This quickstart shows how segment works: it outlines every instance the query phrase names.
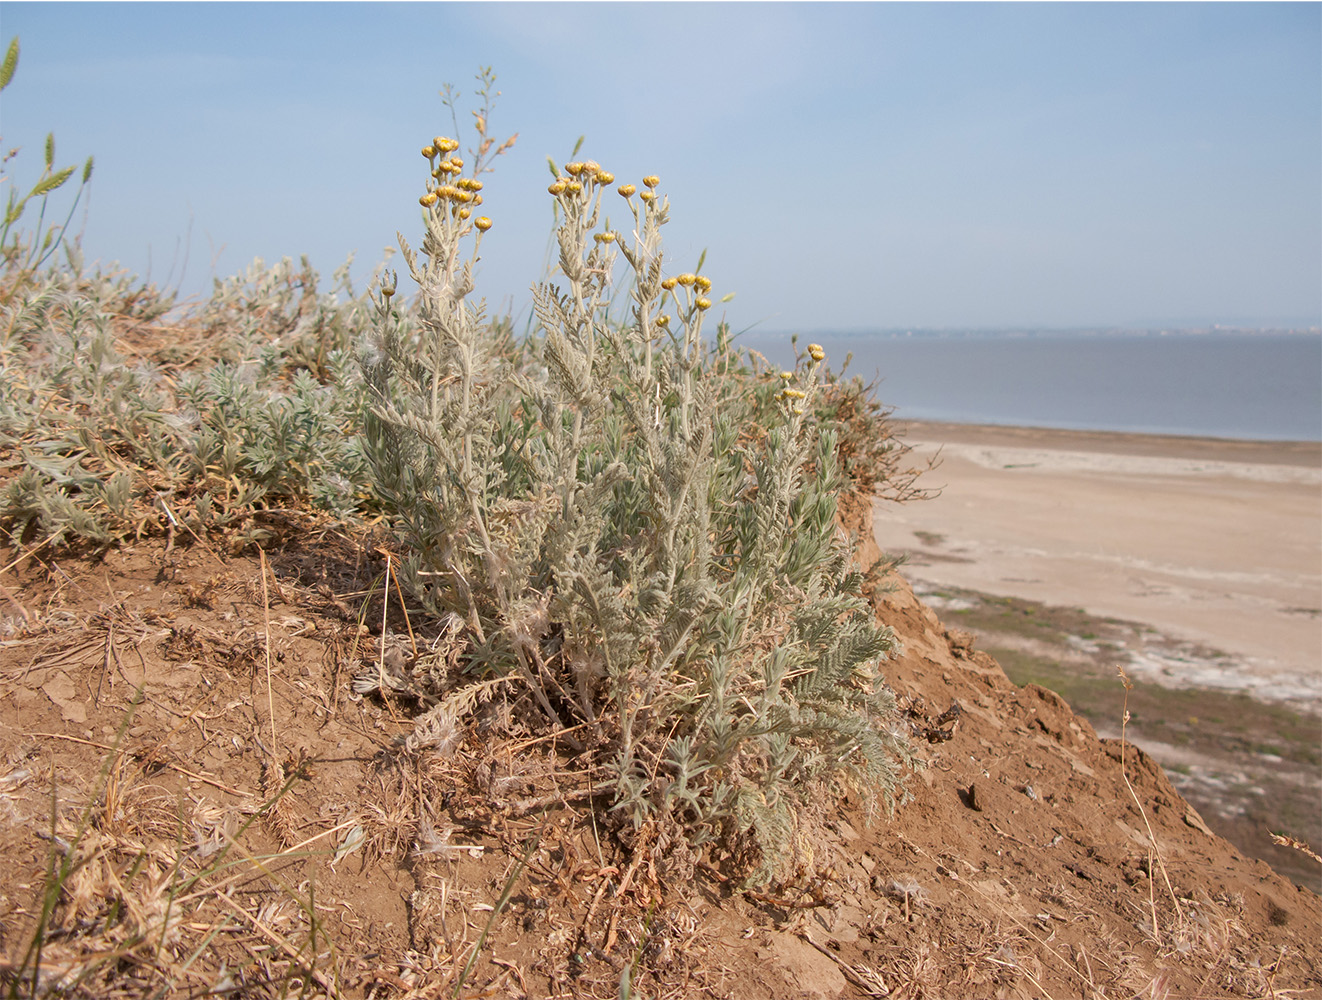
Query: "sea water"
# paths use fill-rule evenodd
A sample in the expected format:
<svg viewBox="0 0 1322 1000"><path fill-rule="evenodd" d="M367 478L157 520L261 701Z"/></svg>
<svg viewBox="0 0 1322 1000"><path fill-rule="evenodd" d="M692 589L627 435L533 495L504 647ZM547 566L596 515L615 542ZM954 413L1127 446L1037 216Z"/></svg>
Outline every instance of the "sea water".
<svg viewBox="0 0 1322 1000"><path fill-rule="evenodd" d="M1127 333L888 333L800 334L797 348L802 353L810 341L822 344L834 370L852 353L849 372L877 382L876 395L903 419L1225 437L1245 439L1322 441L1322 333L1175 332ZM793 357L789 336L750 331L735 342L762 352L774 364L789 367Z"/></svg>

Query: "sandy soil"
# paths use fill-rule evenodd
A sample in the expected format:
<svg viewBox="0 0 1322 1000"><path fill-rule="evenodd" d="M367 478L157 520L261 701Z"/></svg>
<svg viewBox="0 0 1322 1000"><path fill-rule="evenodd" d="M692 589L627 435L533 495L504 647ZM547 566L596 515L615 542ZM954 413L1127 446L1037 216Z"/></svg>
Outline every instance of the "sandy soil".
<svg viewBox="0 0 1322 1000"><path fill-rule="evenodd" d="M1236 689L1318 711L1322 704L1322 445L1285 442L1252 442L912 422L905 437L922 459L940 453L940 465L919 483L943 491L932 501L902 505L878 503L875 536L884 551L908 555L904 574L918 586L947 585L1062 605L1145 623L1163 633L1229 654L1149 664L1152 672L1170 682Z"/></svg>

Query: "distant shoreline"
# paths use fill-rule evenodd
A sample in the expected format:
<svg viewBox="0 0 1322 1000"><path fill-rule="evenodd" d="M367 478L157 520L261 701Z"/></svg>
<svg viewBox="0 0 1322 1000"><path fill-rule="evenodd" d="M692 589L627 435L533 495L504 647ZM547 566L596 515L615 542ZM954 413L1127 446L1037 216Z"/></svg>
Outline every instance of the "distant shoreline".
<svg viewBox="0 0 1322 1000"><path fill-rule="evenodd" d="M1028 448L1138 456L1223 461L1322 469L1322 442L1262 440L1120 431L1079 430L1038 427L906 419L897 416L892 419L906 441Z"/></svg>
<svg viewBox="0 0 1322 1000"><path fill-rule="evenodd" d="M1115 431L1139 435L1211 437L1245 441L1322 442L1322 335L1228 333L1202 336L1114 336L1087 334L1031 337L1001 335L899 338L815 335L834 371L844 367L847 373L875 382L877 398L895 410L894 419L957 424ZM766 337L746 340L747 346L760 347L771 363L793 368L794 356L787 342L774 343Z"/></svg>

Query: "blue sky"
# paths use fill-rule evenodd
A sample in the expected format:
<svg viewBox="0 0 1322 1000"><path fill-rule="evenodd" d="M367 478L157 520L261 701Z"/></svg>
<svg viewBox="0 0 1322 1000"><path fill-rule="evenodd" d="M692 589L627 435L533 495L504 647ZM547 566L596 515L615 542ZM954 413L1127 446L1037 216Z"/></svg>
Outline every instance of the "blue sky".
<svg viewBox="0 0 1322 1000"><path fill-rule="evenodd" d="M657 172L673 205L667 247L676 270L690 270L704 247L716 294L737 293L727 309L736 328L815 330L864 328L1322 323L1322 5L1266 4L106 4L0 3L0 36L21 38L20 69L0 102L2 144L25 147L7 171L20 185L36 178L46 131L55 131L59 162L97 161L83 243L89 256L175 283L194 295L253 260L307 254L325 277L353 251L361 281L401 230L417 243L426 139L453 131L437 91L449 81L469 96L478 66L493 66L501 92L491 131L520 138L487 181L485 210L496 222L484 243L478 290L495 306L526 312L529 286L541 277L550 223L548 153L563 163L582 134L584 152L626 180Z"/></svg>

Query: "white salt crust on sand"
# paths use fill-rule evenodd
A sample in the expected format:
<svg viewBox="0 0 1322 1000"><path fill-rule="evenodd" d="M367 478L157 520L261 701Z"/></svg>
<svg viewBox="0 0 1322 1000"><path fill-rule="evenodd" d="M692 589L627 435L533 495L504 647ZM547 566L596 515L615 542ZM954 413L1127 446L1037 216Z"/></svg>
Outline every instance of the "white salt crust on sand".
<svg viewBox="0 0 1322 1000"><path fill-rule="evenodd" d="M1138 652L1125 667L1136 675L1161 683L1230 689L1322 713L1322 466L1291 461L1236 461L1247 449L1239 442L1197 441L1201 456L1152 454L1170 440L1172 450L1188 450L1189 442L1133 435L1094 436L1101 450L1080 449L1078 433L925 424L907 439L921 461L940 452L941 466L923 476L919 484L942 490L936 499L908 504L878 503L875 530L882 551L909 553L904 575L925 591L945 585L1083 609L1090 613L1140 622L1191 646L1178 657ZM1263 445L1253 457L1271 457L1272 447Z"/></svg>

